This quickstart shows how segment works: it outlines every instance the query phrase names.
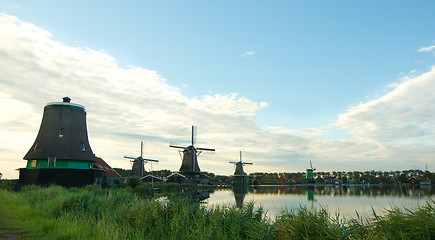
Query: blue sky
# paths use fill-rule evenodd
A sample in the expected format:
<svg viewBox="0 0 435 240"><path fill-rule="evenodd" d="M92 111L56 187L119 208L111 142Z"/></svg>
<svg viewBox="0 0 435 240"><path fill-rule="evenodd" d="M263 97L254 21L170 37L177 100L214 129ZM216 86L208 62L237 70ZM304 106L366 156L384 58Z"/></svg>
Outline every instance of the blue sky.
<svg viewBox="0 0 435 240"><path fill-rule="evenodd" d="M140 66L157 71L172 85L182 88L183 94L190 97L211 93L226 93L235 92L255 101L266 101L271 106L257 113L258 126L278 125L293 128L307 128L320 126L335 121L338 114L350 106L366 100L366 96L374 97L385 90L387 85L398 80L400 73L418 69L425 70L434 58L428 54L418 54L416 50L433 42L435 34L429 31L434 20L433 12L435 3L429 0L416 3L408 1L335 2L315 1L310 4L294 1L279 1L272 3L261 1L221 1L212 3L208 1L137 1L124 4L114 1L55 1L12 1L6 4L20 6L6 11L52 32L53 39L76 46L102 50L115 57L120 66ZM247 51L255 54L242 57Z"/></svg>
<svg viewBox="0 0 435 240"><path fill-rule="evenodd" d="M428 145L425 149L417 150L420 155L409 158L425 159L412 163L402 160L399 169L422 168L435 156L431 149L434 143L430 115L411 123L410 119L401 123L391 122L391 132L379 137L378 127L404 113L412 101L412 86L400 92L398 86L414 85L406 83L433 71L431 67L435 61L433 50L418 50L435 45L435 32L433 28L435 3L431 1L351 1L313 1L309 3L298 1L132 1L125 3L114 1L6 1L0 5L1 12L6 16L16 17L18 22L26 22L51 34L48 40L76 50L94 51L104 55L111 69L124 69L138 68L155 71L153 76L174 93L174 102L182 99L196 106L201 113L208 112L201 107L222 111L223 106L218 107L212 104L228 104L225 120L234 118L237 124L250 120L241 126L252 126L258 134L270 134L270 148L264 153L258 150L261 142L237 146L232 150L236 159L239 147L252 152L252 159L259 155L259 171L268 165L266 158L278 162L291 162L292 167L278 168L290 171L303 171L308 160L317 160L321 166L330 168L333 157L315 150L324 148L315 144L333 144L335 149L342 144L359 146L362 155L356 155L354 165L341 166L353 170L387 169L396 156L412 147L408 144ZM55 101L64 95L69 95L75 91L60 91L52 95L38 96L41 105L31 106L37 114L46 102ZM194 117L185 119L186 130L193 124L199 125L199 131L206 135L211 120L198 119ZM15 76L2 79L4 97L8 94L8 99L18 99L11 82L16 82ZM365 166L363 159L367 154L376 159L389 159L377 167ZM307 140L307 145L299 149L290 147L276 148L273 144L284 146L294 140L296 145ZM121 136L140 134L156 137L156 144L163 141L159 134L128 132ZM426 108L413 108L423 115L431 110L432 99L428 97ZM145 98L154 91L144 87L145 92L133 93ZM411 138L404 136L413 125L418 129ZM110 151L102 158L113 160L116 167L115 153ZM78 103L88 106L87 97L79 95L70 98L86 101ZM217 154L210 161L233 160ZM246 114L231 115L234 110L248 109ZM362 114L351 109L370 109L370 114ZM350 148L346 153L333 153L352 159ZM174 114L184 114L192 108L179 109ZM378 122L376 112L386 115L378 117L388 121ZM151 115L138 104L136 110ZM380 106L396 110L388 114ZM367 133L368 125L375 126L373 132ZM29 133L32 142L37 135ZM191 111L185 115L202 114ZM41 122L37 115L35 127ZM145 127L141 131L148 132L151 128ZM292 152L283 157L282 151ZM244 139L250 143L249 133ZM230 170L223 168L220 172L225 173ZM141 87L131 87L132 92ZM97 90L104 95L104 88ZM120 81L117 86L128 83ZM50 73L61 71L50 69ZM172 103L165 98L166 105ZM90 78L88 84L95 84ZM241 120L236 117L247 116Z"/></svg>

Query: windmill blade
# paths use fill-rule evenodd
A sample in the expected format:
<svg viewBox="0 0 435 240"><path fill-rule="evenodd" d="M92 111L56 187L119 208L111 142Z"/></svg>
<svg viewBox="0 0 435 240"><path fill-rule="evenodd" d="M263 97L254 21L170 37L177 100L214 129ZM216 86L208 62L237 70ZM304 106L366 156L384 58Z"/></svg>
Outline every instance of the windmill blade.
<svg viewBox="0 0 435 240"><path fill-rule="evenodd" d="M196 127L192 126L192 134L191 141L191 145L194 146L195 142L195 128Z"/></svg>
<svg viewBox="0 0 435 240"><path fill-rule="evenodd" d="M159 160L149 159L142 159L146 161L159 162Z"/></svg>
<svg viewBox="0 0 435 240"><path fill-rule="evenodd" d="M196 148L197 150L210 151L215 151L215 149L203 148Z"/></svg>
<svg viewBox="0 0 435 240"><path fill-rule="evenodd" d="M244 162L242 163L246 165L247 164L252 165L254 163Z"/></svg>
<svg viewBox="0 0 435 240"><path fill-rule="evenodd" d="M138 157L125 156L124 157L124 158L131 159L136 159Z"/></svg>
<svg viewBox="0 0 435 240"><path fill-rule="evenodd" d="M228 163L236 164L239 162L230 162Z"/></svg>
<svg viewBox="0 0 435 240"><path fill-rule="evenodd" d="M177 146L173 145L169 145L169 147L176 148L185 149L188 147Z"/></svg>

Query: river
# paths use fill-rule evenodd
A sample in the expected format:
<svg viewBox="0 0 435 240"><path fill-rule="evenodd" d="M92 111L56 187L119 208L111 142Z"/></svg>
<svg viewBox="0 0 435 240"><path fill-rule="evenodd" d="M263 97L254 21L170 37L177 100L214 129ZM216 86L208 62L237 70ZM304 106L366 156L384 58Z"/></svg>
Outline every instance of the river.
<svg viewBox="0 0 435 240"><path fill-rule="evenodd" d="M201 199L202 204L211 207L218 205L223 205L228 206L232 205L243 206L244 203L253 202L255 207L261 207L267 211L267 215L272 218L284 210L296 210L302 207L312 210L317 210L323 207L333 216L340 213L340 218L357 218L358 215L363 218L372 217L372 208L379 215L384 215L386 210L395 207L403 209L415 209L419 206L424 206L429 199L435 200L435 189L430 186L385 186L379 185L377 186L273 186L255 186L232 188L219 188L212 191L206 191L194 193L196 197Z"/></svg>

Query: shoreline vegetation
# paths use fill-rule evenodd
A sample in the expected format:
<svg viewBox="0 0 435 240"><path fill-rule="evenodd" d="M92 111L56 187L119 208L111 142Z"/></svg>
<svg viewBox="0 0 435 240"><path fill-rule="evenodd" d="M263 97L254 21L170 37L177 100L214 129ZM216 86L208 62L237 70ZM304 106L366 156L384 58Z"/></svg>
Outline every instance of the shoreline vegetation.
<svg viewBox="0 0 435 240"><path fill-rule="evenodd" d="M274 218L268 218L262 208L254 208L254 203L247 203L241 209L234 206L219 206L208 208L176 194L165 196L156 194L149 185L141 185L134 188L129 187L113 189L105 189L95 186L89 186L82 188L68 188L53 186L46 188L35 186L28 186L17 192L0 189L0 226L20 234L22 239L435 239L435 200L430 200L415 210L402 210L395 208L386 211L382 216L374 211L370 218L343 219L339 216L331 216L326 209L310 211L305 208L283 211Z"/></svg>

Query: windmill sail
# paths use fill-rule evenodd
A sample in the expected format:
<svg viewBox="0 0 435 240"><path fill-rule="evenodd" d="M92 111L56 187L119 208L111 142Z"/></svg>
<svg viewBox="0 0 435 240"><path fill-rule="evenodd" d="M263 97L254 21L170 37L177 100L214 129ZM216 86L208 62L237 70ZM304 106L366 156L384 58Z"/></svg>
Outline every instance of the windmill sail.
<svg viewBox="0 0 435 240"><path fill-rule="evenodd" d="M173 145L170 145L170 147L175 148L183 149L182 160L182 164L179 170L181 172L199 172L201 171L197 160L202 151L215 151L215 149L207 148L197 148L194 146L195 142L195 129L193 125L192 128L192 132L191 145L186 147Z"/></svg>
<svg viewBox="0 0 435 240"><path fill-rule="evenodd" d="M235 164L235 169L234 176L243 176L247 174L244 171L243 166L248 164L251 165L254 163L244 162L242 160L242 154L240 150L240 161L238 162L229 162Z"/></svg>
<svg viewBox="0 0 435 240"><path fill-rule="evenodd" d="M145 168L144 165L149 161L155 162L159 162L159 160L150 159L146 159L142 157L143 155L143 142L141 142L141 154L139 157L125 156L123 157L127 159L132 159L134 160L130 162L134 163L132 167L133 175L137 176L141 178L143 177L145 172Z"/></svg>

